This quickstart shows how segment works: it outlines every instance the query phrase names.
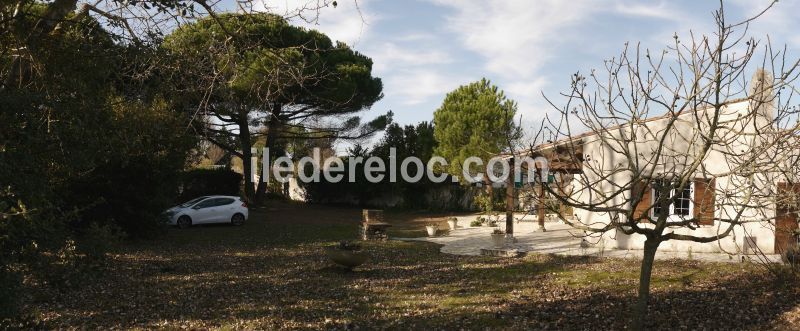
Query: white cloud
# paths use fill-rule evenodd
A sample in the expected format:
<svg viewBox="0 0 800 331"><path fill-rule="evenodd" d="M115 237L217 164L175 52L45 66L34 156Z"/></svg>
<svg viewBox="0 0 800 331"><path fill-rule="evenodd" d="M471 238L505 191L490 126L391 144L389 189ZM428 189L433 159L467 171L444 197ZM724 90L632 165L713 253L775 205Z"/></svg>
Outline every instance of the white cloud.
<svg viewBox="0 0 800 331"><path fill-rule="evenodd" d="M460 79L451 75L444 75L432 70L422 69L397 71L386 78L384 92L386 96L401 100L404 105L417 105L429 101L433 98L439 100L443 100L445 95L452 90L469 81L466 79Z"/></svg>
<svg viewBox="0 0 800 331"><path fill-rule="evenodd" d="M332 39L344 42L351 46L355 46L368 35L370 25L378 21L380 16L370 10L369 1L361 0L339 0L335 8L329 1L321 0L257 0L256 10L272 12L289 18L292 23L312 29L320 30Z"/></svg>
<svg viewBox="0 0 800 331"><path fill-rule="evenodd" d="M537 118L543 116L537 111L533 111L536 109L541 109L543 105L541 92L550 82L545 78L535 78L537 79L525 80L519 80L511 82L505 85L504 90L509 98L510 97L518 102L519 114L527 118Z"/></svg>
<svg viewBox="0 0 800 331"><path fill-rule="evenodd" d="M443 0L433 0L438 4L453 9L453 14L447 18L447 28L458 36L464 47L479 54L487 60L486 67L490 72L505 76L529 76L536 72L545 62L553 57L552 46L564 40L567 36L565 30L578 24L592 12L593 5L583 0L573 1L550 0L531 2L527 0L497 1L472 0L466 1Z"/></svg>
<svg viewBox="0 0 800 331"><path fill-rule="evenodd" d="M484 69L494 78L493 82L505 90L508 97L518 101L518 115L522 116L525 128L539 121L551 110L541 96L541 91L551 82L544 72L548 71L543 67L556 56L564 51L564 46L570 42L575 45L580 36L576 30L597 11L601 8L586 1L566 1L550 0L539 2L531 2L526 0L512 1L486 1L474 0L467 2L443 0L435 0L436 3L452 9L452 15L447 18L446 27L458 37L463 47L478 54L485 60Z"/></svg>
<svg viewBox="0 0 800 331"><path fill-rule="evenodd" d="M618 1L615 5L614 11L620 14L631 16L652 18L675 21L682 20L685 16L683 15L677 10L670 5L670 3L663 2L659 2L655 4L629 3Z"/></svg>
<svg viewBox="0 0 800 331"><path fill-rule="evenodd" d="M544 78L537 78L530 81L517 81L507 85L505 90L512 94L517 95L531 97L536 95L540 95L541 90L550 82Z"/></svg>
<svg viewBox="0 0 800 331"><path fill-rule="evenodd" d="M493 1L475 0L462 1L455 0L430 0L435 3L453 9L453 14L447 18L448 29L458 36L464 47L479 54L487 60L486 67L490 72L509 77L531 77L546 63L560 53L558 48L567 43L580 41L585 30L580 27L595 16L608 13L629 16L680 21L684 19L684 15L667 3L661 2L644 4L619 1L612 5L595 1L583 0L564 1L560 0L546 0L534 2L527 0Z"/></svg>
<svg viewBox="0 0 800 331"><path fill-rule="evenodd" d="M433 40L436 38L434 36L429 33L417 32L413 32L398 37L397 40L402 41L428 41Z"/></svg>
<svg viewBox="0 0 800 331"><path fill-rule="evenodd" d="M750 25L749 30L750 35L765 42L768 34L772 39L773 45L782 48L784 43L788 43L790 47L796 47L800 42L800 34L797 33L796 25L797 12L800 11L800 4L796 1L781 1L777 2L769 9L774 0L734 0L730 2L742 10L743 14L735 18L737 21L755 16L761 13L768 8L768 10Z"/></svg>
<svg viewBox="0 0 800 331"><path fill-rule="evenodd" d="M400 68L437 64L443 64L451 62L451 57L445 52L441 50L421 47L402 47L390 42L386 42L381 44L373 49L369 49L368 53L374 61L376 71L381 72L395 68L402 67Z"/></svg>
<svg viewBox="0 0 800 331"><path fill-rule="evenodd" d="M527 0L490 1L480 0L429 0L450 10L445 22L445 27L456 36L462 47L477 54L484 59L484 69L495 78L496 83L507 92L508 96L519 103L519 113L526 123L537 123L547 114L553 114L554 110L542 97L542 90L549 88L553 72L548 65L559 62L557 57L577 50L586 51L586 46L602 49L601 43L616 40L614 36L600 36L590 29L597 22L610 19L638 18L645 20L659 19L658 24L667 26L672 32L690 22L691 18L672 3L663 1L653 1L644 3L621 0L613 2L602 2L587 0L562 1L558 0L546 0L534 2ZM645 39L652 36L641 36Z"/></svg>

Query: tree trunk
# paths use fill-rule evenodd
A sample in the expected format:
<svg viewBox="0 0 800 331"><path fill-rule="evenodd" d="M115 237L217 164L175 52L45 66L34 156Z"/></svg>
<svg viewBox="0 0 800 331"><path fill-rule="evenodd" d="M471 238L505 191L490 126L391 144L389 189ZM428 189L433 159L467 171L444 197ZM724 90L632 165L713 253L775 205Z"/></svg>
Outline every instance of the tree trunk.
<svg viewBox="0 0 800 331"><path fill-rule="evenodd" d="M254 204L259 205L263 204L266 197L266 188L267 184L264 182L264 178L263 173L259 178L258 182L256 186L255 195L255 200Z"/></svg>
<svg viewBox="0 0 800 331"><path fill-rule="evenodd" d="M544 184L543 182L539 188L539 194L537 214L539 230L543 232L545 231L545 219L546 215L545 202L546 191L545 190Z"/></svg>
<svg viewBox="0 0 800 331"><path fill-rule="evenodd" d="M638 296L631 322L631 330L642 330L645 328L644 323L647 315L650 289L650 283L654 259L660 242L652 239L646 239L644 249L644 254L641 266Z"/></svg>
<svg viewBox="0 0 800 331"><path fill-rule="evenodd" d="M283 153L276 153L276 146L277 133L280 128L279 118L282 108L282 104L276 102L270 110L269 122L265 123L267 130L267 137L265 147L271 152L269 153L278 156L282 156ZM263 181L264 177L262 173L255 194L256 203L261 203L264 201L268 184Z"/></svg>
<svg viewBox="0 0 800 331"><path fill-rule="evenodd" d="M485 210L481 210L486 213L487 220L488 218L489 220L491 215L494 211L493 188L492 183L489 179L488 176L484 176L483 181L483 186L485 184L484 193L488 199L488 205L480 207Z"/></svg>
<svg viewBox="0 0 800 331"><path fill-rule="evenodd" d="M491 204L491 210L495 210L494 209L493 191L493 183L487 178L485 182L486 186L486 194L489 196Z"/></svg>
<svg viewBox="0 0 800 331"><path fill-rule="evenodd" d="M245 200L249 203L254 203L255 192L251 175L255 169L252 169L251 162L252 155L251 150L251 145L249 128L249 124L247 120L247 114L245 113L239 121L239 138L242 151L242 165L244 181L244 186Z"/></svg>
<svg viewBox="0 0 800 331"><path fill-rule="evenodd" d="M506 233L507 237L512 237L514 230L513 220L514 198L514 180L513 171L507 178L506 183ZM510 169L514 169L514 162L513 158L509 161Z"/></svg>

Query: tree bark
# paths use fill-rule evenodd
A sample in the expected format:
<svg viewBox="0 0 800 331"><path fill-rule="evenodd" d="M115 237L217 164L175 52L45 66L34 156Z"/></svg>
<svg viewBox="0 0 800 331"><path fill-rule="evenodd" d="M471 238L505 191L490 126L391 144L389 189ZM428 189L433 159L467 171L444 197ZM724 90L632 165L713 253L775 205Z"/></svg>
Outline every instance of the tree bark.
<svg viewBox="0 0 800 331"><path fill-rule="evenodd" d="M648 238L645 242L644 250L644 254L641 265L638 298L634 309L634 313L632 317L631 326L631 330L642 330L645 328L644 323L647 315L650 290L650 283L654 259L659 245L660 245L660 241Z"/></svg>
<svg viewBox="0 0 800 331"><path fill-rule="evenodd" d="M541 185L539 188L539 195L537 212L537 216L538 220L539 230L543 232L545 231L545 219L546 215L545 204L545 200L546 192L544 187L545 183L541 183Z"/></svg>
<svg viewBox="0 0 800 331"><path fill-rule="evenodd" d="M275 103L270 110L269 122L265 123L267 130L267 137L265 145L268 150L276 156L283 153L275 153L277 133L280 128L279 116L282 109L282 103ZM259 179L258 185L255 194L255 199L257 203L263 203L266 194L267 184L263 180L265 176L262 175ZM280 191L283 193L284 189Z"/></svg>
<svg viewBox="0 0 800 331"><path fill-rule="evenodd" d="M506 233L507 237L513 237L514 228L513 221L514 197L514 178L513 174L514 164L514 159L512 158L509 162L510 169L512 169L511 174L507 177L506 184Z"/></svg>
<svg viewBox="0 0 800 331"><path fill-rule="evenodd" d="M244 181L244 186L245 200L249 203L254 203L255 192L251 175L254 170L251 165L251 160L252 156L251 149L251 143L248 119L246 111L245 113L240 115L239 124L239 138L242 150L241 152L242 156L242 165Z"/></svg>

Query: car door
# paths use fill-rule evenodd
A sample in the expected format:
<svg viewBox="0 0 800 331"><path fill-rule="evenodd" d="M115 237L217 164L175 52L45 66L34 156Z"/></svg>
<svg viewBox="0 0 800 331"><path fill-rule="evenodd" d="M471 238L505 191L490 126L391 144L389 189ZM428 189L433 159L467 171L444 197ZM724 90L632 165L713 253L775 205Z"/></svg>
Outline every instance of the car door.
<svg viewBox="0 0 800 331"><path fill-rule="evenodd" d="M229 198L218 198L216 202L216 206L214 212L215 214L213 222L222 223L226 223L231 221L231 218L235 211L235 199Z"/></svg>
<svg viewBox="0 0 800 331"><path fill-rule="evenodd" d="M217 202L218 198L209 198L198 203L192 207L193 212L192 217L193 224L200 224L213 222L215 214L215 209Z"/></svg>

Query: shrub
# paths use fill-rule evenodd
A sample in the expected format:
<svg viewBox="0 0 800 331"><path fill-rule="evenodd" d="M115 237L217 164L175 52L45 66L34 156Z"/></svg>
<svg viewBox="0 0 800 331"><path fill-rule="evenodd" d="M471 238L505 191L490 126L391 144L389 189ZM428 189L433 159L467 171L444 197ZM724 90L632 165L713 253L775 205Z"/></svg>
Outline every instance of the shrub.
<svg viewBox="0 0 800 331"><path fill-rule="evenodd" d="M193 169L183 173L181 180L180 194L177 202L184 202L203 195L239 195L242 179L242 175L231 170L225 169Z"/></svg>
<svg viewBox="0 0 800 331"><path fill-rule="evenodd" d="M18 300L20 292L21 278L20 274L8 266L0 266L0 321L7 318L10 318L17 315L19 311ZM0 327L2 327L2 323L0 323Z"/></svg>
<svg viewBox="0 0 800 331"><path fill-rule="evenodd" d="M479 218L470 222L470 226L473 227L477 227L482 226L483 223L480 218Z"/></svg>
<svg viewBox="0 0 800 331"><path fill-rule="evenodd" d="M152 237L162 232L164 223L157 216L173 203L177 189L176 172L160 167L160 163L143 160L136 163L109 165L96 168L88 177L74 180L69 187L65 190L67 205L79 211L78 220L70 225L79 233L86 230L92 224L105 225L103 224L115 225L132 237Z"/></svg>
<svg viewBox="0 0 800 331"><path fill-rule="evenodd" d="M92 261L99 261L103 260L112 247L121 241L124 236L122 232L119 228L112 225L100 225L96 223L92 223L84 232L80 237L78 243L78 249L81 253L85 254L88 259Z"/></svg>

